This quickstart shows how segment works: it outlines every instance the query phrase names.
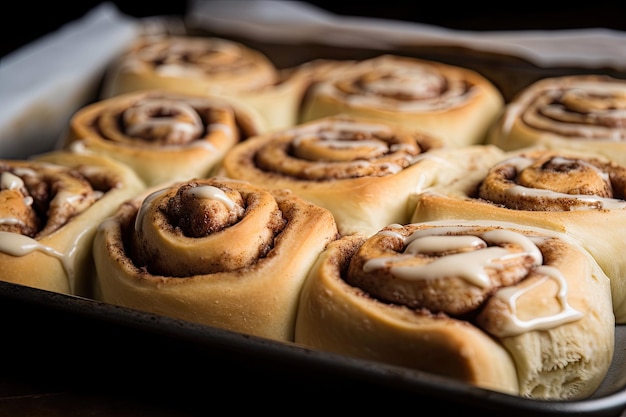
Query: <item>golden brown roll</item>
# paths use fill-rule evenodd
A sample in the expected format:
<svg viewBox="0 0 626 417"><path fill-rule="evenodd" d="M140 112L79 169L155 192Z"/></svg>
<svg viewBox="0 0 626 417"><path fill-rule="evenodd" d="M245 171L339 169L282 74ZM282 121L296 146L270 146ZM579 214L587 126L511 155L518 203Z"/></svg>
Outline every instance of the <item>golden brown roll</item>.
<svg viewBox="0 0 626 417"><path fill-rule="evenodd" d="M608 159L586 153L570 151L553 151L542 149L526 149L504 153L498 161L488 160L478 168L474 167L474 175L465 175L462 170L457 181L451 181L447 187L436 187L416 196L413 222L460 218L471 219L495 219L545 228L567 233L579 241L593 256L611 280L614 307L617 323L626 323L626 243L623 229L626 224L626 167ZM459 151L454 165L462 169L465 157Z"/></svg>
<svg viewBox="0 0 626 417"><path fill-rule="evenodd" d="M133 91L149 89L160 89L187 94L222 96L239 100L255 108L264 118L266 129L282 128L295 124L302 86L297 79L289 77L290 73L276 68L271 60L261 52L235 41L216 37L188 36L152 36L139 38L111 66L106 75L103 88L104 98Z"/></svg>
<svg viewBox="0 0 626 417"><path fill-rule="evenodd" d="M332 71L311 86L304 99L300 122L305 122L319 118L342 113L378 119L404 128L417 130L439 138L449 145L460 146L482 143L488 128L501 112L504 102L501 94L493 84L481 75L468 69L420 59L386 54L346 66L343 71Z"/></svg>
<svg viewBox="0 0 626 417"><path fill-rule="evenodd" d="M569 149L599 153L626 166L626 80L618 79L602 75L574 75L541 79L527 87L508 104L505 111L489 133L487 141L509 151L532 146L540 146L556 150Z"/></svg>
<svg viewBox="0 0 626 417"><path fill-rule="evenodd" d="M124 204L115 215L101 225L95 238L94 253L101 299L106 302L248 334L284 341L292 341L299 293L306 274L319 254L329 242L337 237L336 223L329 211L305 201L286 190L268 190L240 181L217 177L184 182L154 191Z"/></svg>
<svg viewBox="0 0 626 417"><path fill-rule="evenodd" d="M30 160L0 160L0 280L56 292L84 296L91 296L94 270L91 247L97 224L116 210L121 202L140 193L146 187L130 168L105 157L90 155L76 155L59 150L39 155Z"/></svg>
<svg viewBox="0 0 626 417"><path fill-rule="evenodd" d="M430 372L488 389L529 398L550 400L586 398L596 390L608 371L614 350L614 321L608 277L584 249L565 234L506 222L452 220L387 226L373 236L345 236L329 244L312 269L302 291L295 332L295 342L323 350Z"/></svg>
<svg viewBox="0 0 626 417"><path fill-rule="evenodd" d="M70 125L61 147L80 153L93 153L112 157L132 167L148 186L186 180L191 178L208 176L220 161L227 150L238 142L263 130L258 114L250 109L221 98L196 96L156 90L129 93L98 101L79 109L70 120Z"/></svg>
<svg viewBox="0 0 626 417"><path fill-rule="evenodd" d="M444 148L440 141L427 135L408 131L370 119L339 115L316 120L287 129L257 136L239 143L228 151L222 162L219 173L228 177L247 181L270 188L286 188L303 198L328 209L333 213L342 234L360 233L371 234L391 222L407 222L413 210L409 205L409 196L435 183L446 172L442 167L442 158L430 157L432 151Z"/></svg>

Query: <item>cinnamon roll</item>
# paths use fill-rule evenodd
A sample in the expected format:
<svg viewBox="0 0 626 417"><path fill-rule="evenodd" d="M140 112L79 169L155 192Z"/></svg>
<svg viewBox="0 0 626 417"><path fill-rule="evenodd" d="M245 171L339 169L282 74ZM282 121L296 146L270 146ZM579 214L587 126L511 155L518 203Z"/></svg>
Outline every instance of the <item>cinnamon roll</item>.
<svg viewBox="0 0 626 417"><path fill-rule="evenodd" d="M263 131L262 122L256 112L224 99L180 94L157 90L149 90L124 94L87 105L77 111L71 118L68 133L61 144L62 148L81 153L85 152L104 155L114 158L132 167L148 186L169 182L181 181L195 177L205 177L209 175L229 148L241 140Z"/></svg>
<svg viewBox="0 0 626 417"><path fill-rule="evenodd" d="M303 101L300 122L305 122L319 118L342 113L378 119L408 129L417 129L440 139L449 145L460 146L482 143L488 128L500 113L504 103L501 93L490 81L474 71L437 62L386 54L345 66L344 71L332 71L318 80L309 88Z"/></svg>
<svg viewBox="0 0 626 417"><path fill-rule="evenodd" d="M532 146L540 146L556 150L569 149L599 153L626 166L626 80L618 79L602 75L575 75L548 78L542 79L527 87L507 106L501 117L489 132L487 141L509 151Z"/></svg>
<svg viewBox="0 0 626 417"><path fill-rule="evenodd" d="M221 175L254 183L269 188L286 188L303 198L328 209L333 213L341 234L361 233L370 234L391 222L407 222L411 213L409 195L433 184L446 172L440 168L442 160L431 156L431 152L443 148L441 141L430 136L394 127L377 120L340 115L316 120L287 129L256 136L234 146L227 152L218 171Z"/></svg>
<svg viewBox="0 0 626 417"><path fill-rule="evenodd" d="M303 200L287 190L268 190L240 181L219 177L212 177L173 184L164 188L158 188L122 205L116 214L101 224L95 237L94 252L100 298L106 302L248 334L284 341L292 341L299 294L309 268L328 243L337 237L336 225L330 212Z"/></svg>
<svg viewBox="0 0 626 417"><path fill-rule="evenodd" d="M371 237L345 236L330 243L311 270L302 291L295 332L295 342L324 350L416 369L448 377L487 389L530 398L550 400L587 398L598 387L608 371L614 350L614 322L608 278L590 255L576 241L561 233L504 222L451 220L447 221L389 225Z"/></svg>
<svg viewBox="0 0 626 417"><path fill-rule="evenodd" d="M130 168L105 157L90 155L75 155L60 150L39 155L29 160L0 160L0 263L1 267L0 280L50 291L74 295L91 296L93 280L92 240L98 223L115 211L121 202L140 193L146 187Z"/></svg>
<svg viewBox="0 0 626 417"><path fill-rule="evenodd" d="M289 71L279 70L268 57L259 51L232 40L215 37L191 36L172 36L148 36L140 38L129 47L109 68L104 79L103 96L108 97L133 91L149 89L160 89L187 94L221 96L242 101L256 109L262 116L268 129L282 128L295 124L302 86L296 78L291 79Z"/></svg>
<svg viewBox="0 0 626 417"><path fill-rule="evenodd" d="M412 218L413 222L460 218L473 219L496 219L565 232L579 241L593 256L611 280L614 307L617 323L626 323L626 264L623 228L626 223L626 167L608 159L586 153L570 151L554 151L543 149L525 149L503 153L501 159L484 164L473 176L465 176L461 173L458 181L451 181L447 187L434 187L415 197L415 210ZM459 152L455 165L462 169L464 156Z"/></svg>

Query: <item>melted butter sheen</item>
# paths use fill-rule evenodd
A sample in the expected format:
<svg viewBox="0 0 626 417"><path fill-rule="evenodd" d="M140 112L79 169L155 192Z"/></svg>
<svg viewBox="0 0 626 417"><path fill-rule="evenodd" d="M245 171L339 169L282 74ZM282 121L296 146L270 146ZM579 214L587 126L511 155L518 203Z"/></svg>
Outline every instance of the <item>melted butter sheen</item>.
<svg viewBox="0 0 626 417"><path fill-rule="evenodd" d="M405 238L401 233L389 230L382 231L378 234L403 239L405 251L397 256L375 258L367 261L362 268L367 272L387 267L395 277L407 280L434 279L454 276L462 278L475 286L485 287L490 283L486 268L498 268L501 260L514 257L531 256L534 260L534 271L544 276L532 285L525 288L514 286L499 289L494 296L504 301L509 308L496 335L502 337L520 334L528 331L548 329L581 318L582 314L570 306L567 301L568 285L560 271L554 267L543 265L543 257L539 248L531 238L512 230L496 229L474 234L473 230L468 227L455 226L420 229ZM559 289L557 297L561 306L560 312L552 315L523 320L518 316L516 303L519 298L535 286L539 285L548 279L553 279L558 283ZM468 251L442 256L429 263L409 266L399 264L407 259L421 253L433 254L438 253L455 252L462 249L468 249ZM509 242L523 248L522 252L512 252L498 244Z"/></svg>

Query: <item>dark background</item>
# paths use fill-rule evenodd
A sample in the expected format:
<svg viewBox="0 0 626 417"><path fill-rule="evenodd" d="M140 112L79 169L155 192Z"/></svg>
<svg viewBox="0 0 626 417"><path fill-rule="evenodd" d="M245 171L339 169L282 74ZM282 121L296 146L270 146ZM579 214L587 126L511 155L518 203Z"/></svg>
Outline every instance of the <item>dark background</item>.
<svg viewBox="0 0 626 417"><path fill-rule="evenodd" d="M550 2L510 2L505 9L490 2L483 5L478 2L451 2L447 1L433 2L412 2L386 1L369 4L323 0L312 0L308 2L338 14L392 19L431 24L454 29L469 30L505 30L590 28L601 27L622 30L626 30L626 1L594 1L551 4ZM70 21L81 17L102 1L88 0L76 2L71 6L57 2L32 2L21 0L12 0L11 5L11 14L6 13L10 8L3 9L3 29L0 41L0 57ZM116 0L111 2L115 4L121 12L134 17L143 17L163 15L184 15L186 11L186 2L173 0L144 2Z"/></svg>

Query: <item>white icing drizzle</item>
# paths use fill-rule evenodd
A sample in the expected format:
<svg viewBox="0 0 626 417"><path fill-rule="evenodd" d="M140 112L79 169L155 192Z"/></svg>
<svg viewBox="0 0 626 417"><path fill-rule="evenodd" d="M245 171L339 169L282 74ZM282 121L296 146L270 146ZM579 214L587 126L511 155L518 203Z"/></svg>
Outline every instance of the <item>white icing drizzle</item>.
<svg viewBox="0 0 626 417"><path fill-rule="evenodd" d="M143 223L143 219L146 213L152 204L154 200L163 194L168 190L166 189L162 189L153 192L146 197L144 199L139 210L135 219L134 229L137 231L141 229L141 224Z"/></svg>
<svg viewBox="0 0 626 417"><path fill-rule="evenodd" d="M560 271L554 267L543 265L543 255L532 238L511 230L495 229L475 234L471 227L453 226L419 229L406 238L400 233L392 230L381 231L377 234L398 238L404 242L405 252L397 256L376 258L367 261L363 266L365 273L382 268L390 268L392 274L401 279L412 280L442 278L452 276L460 277L475 285L483 287L488 283L486 268L497 267L496 260L529 255L534 258L534 272L545 276L526 288L515 286L498 289L495 296L507 303L509 310L505 317L504 325L498 331L501 337L514 335L533 330L542 330L552 328L558 325L579 319L583 314L571 307L567 301L568 285ZM554 279L559 287L557 297L561 307L558 313L543 317L537 317L527 320L519 319L515 301L534 286L539 285L547 279ZM471 249L466 252L456 253L438 258L430 263L411 266L393 265L419 253L442 253L463 248ZM496 246L488 246L488 243L496 244L510 242L523 247L522 253L513 253L502 247ZM392 225L397 229L401 229L402 225Z"/></svg>
<svg viewBox="0 0 626 417"><path fill-rule="evenodd" d="M364 271L369 272L381 268L390 267L393 275L402 279L411 280L445 278L451 276L461 277L474 285L484 288L488 286L490 281L485 268L500 268L499 260L514 257L526 256L530 254L535 260L535 265L540 265L543 259L540 251L528 238L521 234L506 230L494 230L483 233L482 236L462 235L448 236L455 228L430 228L416 231L410 236L403 239L405 247L404 254L396 256L375 258L367 261L364 265ZM408 257L413 257L427 249L429 253L448 251L462 248L480 248L479 250L457 253L438 258L427 264L404 266L393 265ZM501 246L488 246L488 243L501 243L504 242L513 242L524 248L523 252L513 253ZM402 236L393 232L378 232L382 234L389 234L402 238Z"/></svg>
<svg viewBox="0 0 626 417"><path fill-rule="evenodd" d="M231 210L236 206L235 202L226 195L223 190L217 187L205 185L192 188L186 191L190 193L195 197L206 199L210 199L219 201L223 203Z"/></svg>
<svg viewBox="0 0 626 417"><path fill-rule="evenodd" d="M583 202L590 203L587 205L581 205L569 208L571 210L605 209L610 210L622 209L626 208L626 201L622 200L586 195L560 193L549 190L528 188L528 187L517 185L508 189L508 193L513 195L532 196L551 199L564 198L574 198Z"/></svg>
<svg viewBox="0 0 626 417"><path fill-rule="evenodd" d="M61 263L67 276L69 288L72 293L75 289L74 262L78 246L78 242L83 234L91 229L86 227L74 240L69 250L65 253L60 252L52 247L44 245L32 238L16 233L0 231L0 252L8 254L12 256L25 256L32 252L38 251L57 258Z"/></svg>
<svg viewBox="0 0 626 417"><path fill-rule="evenodd" d="M81 139L73 142L68 146L68 150L73 153L83 154L87 154L92 153L87 147L85 143L85 139Z"/></svg>
<svg viewBox="0 0 626 417"><path fill-rule="evenodd" d="M0 180L0 185L1 189L5 189L10 190L20 189L24 185L23 180L19 177L10 172L6 171L1 173Z"/></svg>
<svg viewBox="0 0 626 417"><path fill-rule="evenodd" d="M551 190L531 188L520 185L515 185L507 188L507 193L516 196L529 196L540 197L546 199L560 199L564 198L580 200L581 202L590 203L571 207L570 210L606 209L611 210L626 209L626 200L579 194L571 194L556 192ZM504 161L499 164L504 165L510 164L514 166L518 172L522 171L533 163L533 159L523 156L516 156ZM602 172L595 166L584 161L578 161L592 168L593 168L604 181L609 181L607 173ZM553 162L561 164L566 164L572 160L562 157L560 158L554 158Z"/></svg>
<svg viewBox="0 0 626 417"><path fill-rule="evenodd" d="M201 186L192 187L186 191L195 197L220 201L230 209L235 207L236 203L225 194L222 190L217 187L206 185ZM140 228L146 213L155 200L166 192L167 188L153 192L144 199L135 219L135 225L133 226L137 232Z"/></svg>
<svg viewBox="0 0 626 417"><path fill-rule="evenodd" d="M152 99L136 103L133 107L129 107L124 113L124 119L127 125L127 133L132 136L157 129L161 126L166 126L170 128L170 132L167 136L180 137L194 137L199 135L202 131L202 121L194 108L180 101L161 99ZM163 107L173 114L172 116L166 116L162 114L157 117L153 117L154 114L158 114ZM182 114L183 120L180 119Z"/></svg>
<svg viewBox="0 0 626 417"><path fill-rule="evenodd" d="M532 284L522 289L515 287L502 288L497 291L494 296L504 301L509 306L510 314L503 316L506 320L500 324L502 327L498 329L497 336L501 337L512 336L533 330L546 330L562 324L570 322L581 318L584 315L570 306L567 300L567 283L559 270L553 267L543 265L536 268L536 271L543 276ZM527 320L523 320L518 317L516 303L517 299L527 292L540 285L548 279L552 279L556 281L559 287L557 295L558 300L561 306L561 310L557 313L549 316L537 317Z"/></svg>

